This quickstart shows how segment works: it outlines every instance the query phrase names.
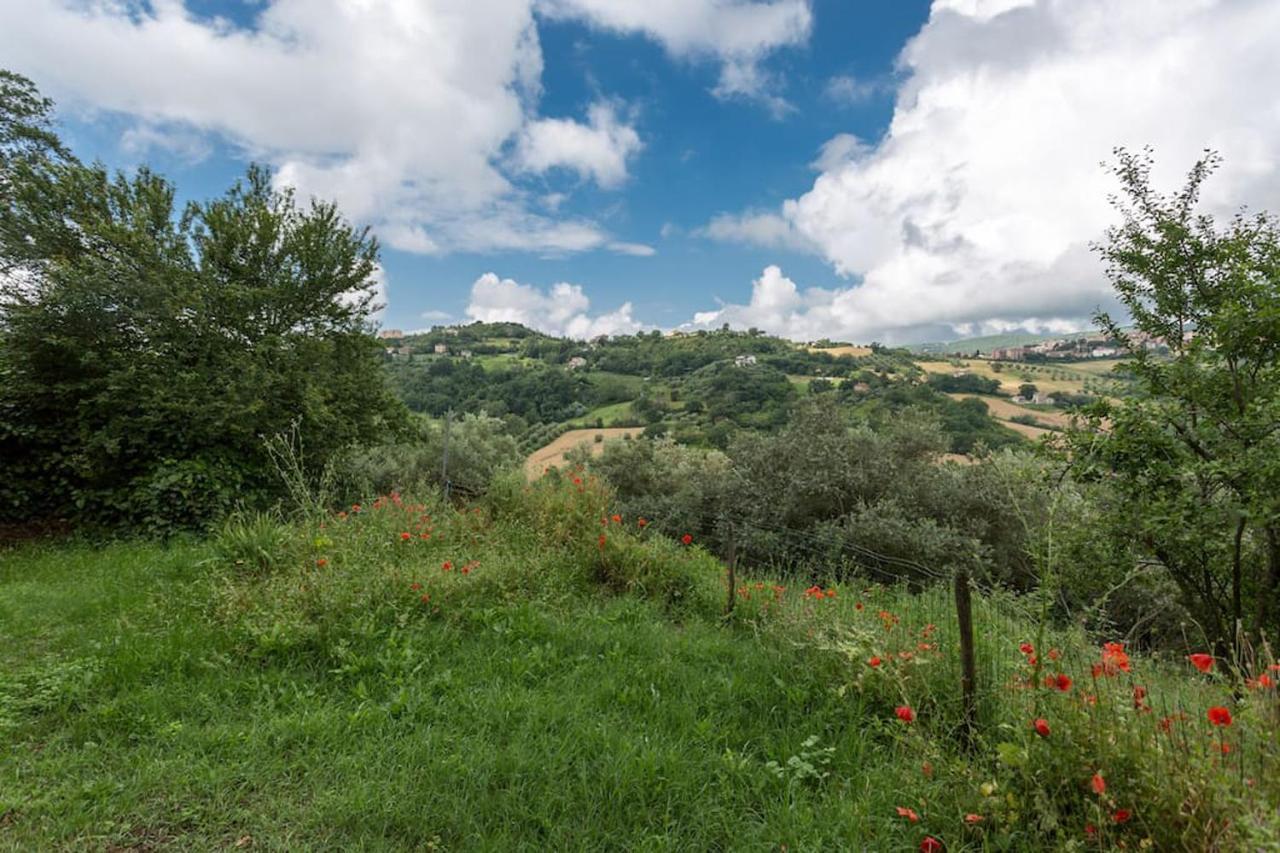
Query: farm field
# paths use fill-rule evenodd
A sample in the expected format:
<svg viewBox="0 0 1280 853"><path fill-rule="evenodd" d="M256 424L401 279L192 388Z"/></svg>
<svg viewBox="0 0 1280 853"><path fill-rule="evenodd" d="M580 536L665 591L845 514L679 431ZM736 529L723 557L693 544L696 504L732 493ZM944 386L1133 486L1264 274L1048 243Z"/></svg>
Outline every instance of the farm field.
<svg viewBox="0 0 1280 853"><path fill-rule="evenodd" d="M643 431L643 427L620 427L618 428L592 428L576 429L566 432L549 444L531 453L524 464L526 475L531 478L539 477L548 466L556 466L563 463L565 454L581 444L590 445L593 454L598 454L603 451L603 441L597 443L596 436L603 436L604 441L621 438L628 435L639 436Z"/></svg>
<svg viewBox="0 0 1280 853"><path fill-rule="evenodd" d="M872 355L874 351L868 346L846 345L848 346L830 347L809 347L810 352L819 352L826 353L835 357L860 357Z"/></svg>
<svg viewBox="0 0 1280 853"><path fill-rule="evenodd" d="M1110 359L1066 364L1042 365L967 359L960 361L958 365L949 361L923 360L916 362L928 374L950 375L963 371L998 381L1002 392L1011 395L1016 395L1021 384L1028 383L1035 384L1041 393L1046 394L1058 391L1073 394L1086 394L1085 382L1106 379L1114 366L1122 362ZM999 371L994 368L995 364L1001 364Z"/></svg>
<svg viewBox="0 0 1280 853"><path fill-rule="evenodd" d="M987 406L991 414L1006 425L1014 428L1028 425L1012 423L1011 419L1018 416L1029 415L1046 424L1060 428L1068 427L1071 417L1060 411L1054 411L1020 405L1007 398L963 393L949 393L948 396L957 400L973 397L982 400Z"/></svg>

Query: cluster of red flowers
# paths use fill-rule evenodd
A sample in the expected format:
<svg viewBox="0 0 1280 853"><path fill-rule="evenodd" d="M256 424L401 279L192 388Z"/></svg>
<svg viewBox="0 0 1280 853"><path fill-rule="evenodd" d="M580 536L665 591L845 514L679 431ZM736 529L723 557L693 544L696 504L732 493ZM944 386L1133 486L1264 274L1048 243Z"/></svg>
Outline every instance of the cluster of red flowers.
<svg viewBox="0 0 1280 853"><path fill-rule="evenodd" d="M837 596L837 590L833 588L824 589L817 584L806 589L804 593L804 598L819 600L834 598Z"/></svg>
<svg viewBox="0 0 1280 853"><path fill-rule="evenodd" d="M743 585L737 588L736 593L739 597L748 600L752 599L754 592L763 592L767 590L771 593L771 602L780 602L785 593L787 587L780 585L767 585L763 582L757 582L752 585ZM769 602L770 601L766 601L766 606Z"/></svg>

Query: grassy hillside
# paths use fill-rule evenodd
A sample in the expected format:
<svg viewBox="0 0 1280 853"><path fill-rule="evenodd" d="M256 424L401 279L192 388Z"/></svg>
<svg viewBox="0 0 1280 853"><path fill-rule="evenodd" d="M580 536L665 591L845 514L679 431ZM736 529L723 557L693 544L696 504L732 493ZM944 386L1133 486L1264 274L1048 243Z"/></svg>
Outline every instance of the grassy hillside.
<svg viewBox="0 0 1280 853"><path fill-rule="evenodd" d="M651 535L636 519L608 519L608 495L595 483L550 479L531 487L507 481L480 504L455 510L387 498L340 515L289 526L264 517L239 522L209 543L34 546L0 555L0 739L0 845L8 849L858 849L960 849L1227 848L1274 841L1277 776L1271 712L1248 691L1235 701L1224 679L1090 647L1079 634L1035 626L1010 599L978 599L982 736L974 754L959 749L955 628L948 596L807 578L743 578L733 618L723 620L724 568L701 548ZM1233 727L1211 727L1204 708L1230 705ZM1038 736L1030 723L1039 716L1053 732Z"/></svg>

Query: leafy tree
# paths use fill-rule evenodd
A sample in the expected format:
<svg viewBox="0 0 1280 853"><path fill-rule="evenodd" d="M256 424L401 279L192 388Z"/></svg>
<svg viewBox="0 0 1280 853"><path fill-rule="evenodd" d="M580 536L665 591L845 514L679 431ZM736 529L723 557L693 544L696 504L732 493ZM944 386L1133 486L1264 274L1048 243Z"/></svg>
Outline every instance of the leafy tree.
<svg viewBox="0 0 1280 853"><path fill-rule="evenodd" d="M1085 428L1072 432L1066 448L1076 473L1106 480L1121 494L1128 530L1146 557L1155 559L1177 583L1185 603L1209 637L1224 650L1238 642L1242 633L1275 636L1280 585L1280 230L1270 215L1237 215L1224 224L1196 211L1201 187L1220 162L1212 152L1195 164L1182 190L1168 197L1152 189L1150 155L1119 151L1115 170L1125 195L1116 205L1124 218L1099 248L1118 297L1132 319L1132 332L1106 313L1098 315L1099 326L1126 349L1136 393L1118 402L1100 401L1091 408ZM1167 355L1153 354L1145 344L1153 338L1168 346Z"/></svg>
<svg viewBox="0 0 1280 853"><path fill-rule="evenodd" d="M0 299L0 514L18 520L58 514L106 524L144 524L158 529L201 524L238 502L269 498L275 485L261 438L296 426L311 465L320 466L344 444L377 439L404 415L386 388L369 325L378 248L371 235L346 223L331 203L298 205L291 191L272 189L270 174L256 166L221 198L177 208L173 184L144 168L131 177L75 160L52 135L50 106L23 77L1 77L0 270L10 280Z"/></svg>
<svg viewBox="0 0 1280 853"><path fill-rule="evenodd" d="M1019 386L1018 394L1023 398L1028 400L1033 398L1037 395L1039 390L1036 385L1029 383L1024 383Z"/></svg>

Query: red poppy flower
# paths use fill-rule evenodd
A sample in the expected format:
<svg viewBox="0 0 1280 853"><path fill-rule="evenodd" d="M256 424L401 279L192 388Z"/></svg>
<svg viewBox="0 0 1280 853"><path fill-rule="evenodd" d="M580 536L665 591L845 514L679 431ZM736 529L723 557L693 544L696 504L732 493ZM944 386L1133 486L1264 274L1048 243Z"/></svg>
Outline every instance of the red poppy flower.
<svg viewBox="0 0 1280 853"><path fill-rule="evenodd" d="M1111 642L1104 645L1103 654L1104 672L1108 675L1113 675L1115 670L1126 672L1130 671L1129 657L1125 651L1122 643Z"/></svg>
<svg viewBox="0 0 1280 853"><path fill-rule="evenodd" d="M909 822L914 823L919 821L919 816L915 811L909 808L898 806L896 810L899 816L906 818Z"/></svg>
<svg viewBox="0 0 1280 853"><path fill-rule="evenodd" d="M1247 681L1247 685L1252 689L1264 689L1273 687L1275 684L1269 675L1264 673L1256 679Z"/></svg>
<svg viewBox="0 0 1280 853"><path fill-rule="evenodd" d="M643 528L647 526L648 522L644 517L640 517L637 522L638 527Z"/></svg>
<svg viewBox="0 0 1280 853"><path fill-rule="evenodd" d="M1037 718L1033 723L1033 727L1035 731L1040 737L1045 738L1049 737L1051 733L1050 726L1044 718Z"/></svg>
<svg viewBox="0 0 1280 853"><path fill-rule="evenodd" d="M924 762L921 767L922 774L927 778L932 778L934 773L933 765L929 762Z"/></svg>
<svg viewBox="0 0 1280 853"><path fill-rule="evenodd" d="M1100 773L1095 772L1091 779L1091 788L1095 794L1100 795L1106 791L1106 781Z"/></svg>
<svg viewBox="0 0 1280 853"><path fill-rule="evenodd" d="M1226 727L1232 725L1232 715L1228 708L1221 706L1213 706L1208 709L1207 714L1208 720L1210 724L1216 727Z"/></svg>
<svg viewBox="0 0 1280 853"><path fill-rule="evenodd" d="M970 813L965 815L964 820L967 824L972 825L978 824L984 820L984 816L977 814Z"/></svg>
<svg viewBox="0 0 1280 853"><path fill-rule="evenodd" d="M428 604L430 601L430 594L423 594L420 599L423 604Z"/></svg>
<svg viewBox="0 0 1280 853"><path fill-rule="evenodd" d="M837 592L834 588L826 590L825 595L828 598L833 598L837 596Z"/></svg>
<svg viewBox="0 0 1280 853"><path fill-rule="evenodd" d="M874 668L880 666L883 660L878 656L872 656L867 662L869 666Z"/></svg>
<svg viewBox="0 0 1280 853"><path fill-rule="evenodd" d="M1132 811L1125 809L1117 809L1113 815L1113 820L1118 824L1122 824L1128 822L1132 816Z"/></svg>
<svg viewBox="0 0 1280 853"><path fill-rule="evenodd" d="M898 719L906 723L911 723L915 721L916 716L914 711L908 706L897 706L894 713Z"/></svg>
<svg viewBox="0 0 1280 853"><path fill-rule="evenodd" d="M598 546L602 551L606 545L607 539L606 535L603 533L601 533L598 538Z"/></svg>
<svg viewBox="0 0 1280 853"><path fill-rule="evenodd" d="M944 848L941 842L932 836L926 836L921 842L919 846L920 853L942 853Z"/></svg>
<svg viewBox="0 0 1280 853"><path fill-rule="evenodd" d="M693 538L690 534L686 534L681 537L681 543L687 546L692 544Z"/></svg>
<svg viewBox="0 0 1280 853"><path fill-rule="evenodd" d="M407 541L412 538L412 534L408 532L401 532L400 537L401 541Z"/></svg>
<svg viewBox="0 0 1280 853"><path fill-rule="evenodd" d="M864 610L864 606L862 602L857 602L855 605L855 610L860 611Z"/></svg>
<svg viewBox="0 0 1280 853"><path fill-rule="evenodd" d="M572 477L572 483L576 486L580 486L582 483L582 479L579 477Z"/></svg>
<svg viewBox="0 0 1280 853"><path fill-rule="evenodd" d="M320 558L315 561L315 566L322 568L326 566L328 561L324 558Z"/></svg>
<svg viewBox="0 0 1280 853"><path fill-rule="evenodd" d="M611 518L614 523L621 523L623 517L619 514L614 514Z"/></svg>
<svg viewBox="0 0 1280 853"><path fill-rule="evenodd" d="M441 567L444 572L448 572L452 570L453 564L449 561L444 561Z"/></svg>
<svg viewBox="0 0 1280 853"><path fill-rule="evenodd" d="M1059 650L1055 648L1051 648L1047 655L1050 660L1055 661L1059 660L1061 654Z"/></svg>
<svg viewBox="0 0 1280 853"><path fill-rule="evenodd" d="M1072 686L1072 679L1065 674L1059 673L1053 680L1054 682L1053 687L1062 692L1066 692L1070 690Z"/></svg>
<svg viewBox="0 0 1280 853"><path fill-rule="evenodd" d="M1215 660L1213 656L1205 653L1197 653L1188 655L1188 659L1201 673L1208 673L1213 667Z"/></svg>
<svg viewBox="0 0 1280 853"><path fill-rule="evenodd" d="M422 589L422 584L418 582L412 582L410 586L411 591L418 591Z"/></svg>
<svg viewBox="0 0 1280 853"><path fill-rule="evenodd" d="M1024 642L1019 645L1020 651L1025 655L1030 655L1034 653L1034 648L1031 643Z"/></svg>

